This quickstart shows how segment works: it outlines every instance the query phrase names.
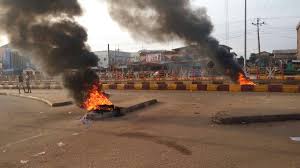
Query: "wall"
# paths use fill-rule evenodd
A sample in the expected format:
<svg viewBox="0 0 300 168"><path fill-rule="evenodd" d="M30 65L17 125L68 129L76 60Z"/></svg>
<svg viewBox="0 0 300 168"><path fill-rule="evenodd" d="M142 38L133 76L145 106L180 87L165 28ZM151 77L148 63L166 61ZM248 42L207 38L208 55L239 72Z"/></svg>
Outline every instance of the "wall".
<svg viewBox="0 0 300 168"><path fill-rule="evenodd" d="M2 48L0 48L0 74L3 68L3 61L4 49Z"/></svg>
<svg viewBox="0 0 300 168"><path fill-rule="evenodd" d="M297 46L298 56L298 60L300 60L300 22L297 27Z"/></svg>
<svg viewBox="0 0 300 168"><path fill-rule="evenodd" d="M108 68L111 66L119 67L124 66L122 67L127 66L128 62L129 64L133 58L132 55L132 53L120 51L112 51L112 49L109 53L109 57L107 51L98 51L94 52L98 57L99 59L98 66L102 68Z"/></svg>
<svg viewBox="0 0 300 168"><path fill-rule="evenodd" d="M98 57L99 59L98 66L102 68L107 68L109 67L109 63L108 52L106 51L96 51L98 52L94 52Z"/></svg>

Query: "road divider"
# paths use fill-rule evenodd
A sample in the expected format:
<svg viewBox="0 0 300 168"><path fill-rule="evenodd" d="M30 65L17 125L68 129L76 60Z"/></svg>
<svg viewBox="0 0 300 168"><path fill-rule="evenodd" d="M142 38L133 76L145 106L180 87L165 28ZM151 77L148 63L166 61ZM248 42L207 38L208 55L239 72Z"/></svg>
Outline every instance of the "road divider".
<svg viewBox="0 0 300 168"><path fill-rule="evenodd" d="M299 121L300 119L300 114L296 113L294 114L286 114L268 115L262 115L244 116L232 116L220 115L218 114L212 117L212 122L218 124L228 125L243 124L262 123L272 122L291 121Z"/></svg>
<svg viewBox="0 0 300 168"><path fill-rule="evenodd" d="M173 90L204 91L210 91L233 92L275 92L296 93L300 93L300 85L295 85L275 84L268 84L270 85L265 84L253 86L251 85L243 85L243 86L236 84L207 84L195 83L187 84L179 82L175 83L167 83L163 82L153 83L146 82L142 83L138 83L120 84L101 84L103 90L110 90L108 89L115 90ZM63 89L63 87L59 85L39 85L35 86L31 86L32 89ZM0 85L0 89L7 89L9 90L18 89L17 85Z"/></svg>
<svg viewBox="0 0 300 168"><path fill-rule="evenodd" d="M243 86L235 84L184 84L180 83L176 84L170 84L162 83L154 84L144 83L142 84L103 84L101 85L103 90L107 90L111 89L112 90L173 90L200 91L210 91L231 92L275 92L296 93L300 93L300 85L254 85L256 86L248 85L243 85Z"/></svg>

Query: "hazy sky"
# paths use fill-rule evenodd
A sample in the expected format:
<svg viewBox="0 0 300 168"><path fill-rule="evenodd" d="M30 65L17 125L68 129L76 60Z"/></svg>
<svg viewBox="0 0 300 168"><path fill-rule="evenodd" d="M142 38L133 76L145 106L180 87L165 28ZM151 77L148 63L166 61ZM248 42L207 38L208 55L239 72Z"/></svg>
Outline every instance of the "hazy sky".
<svg viewBox="0 0 300 168"><path fill-rule="evenodd" d="M258 17L264 18L266 25L263 26L261 32L261 46L262 50L271 51L274 49L285 49L296 48L296 26L300 20L300 13L299 8L300 4L300 0L248 0L248 53L253 52L257 52L257 40L256 27L250 24ZM119 46L121 50L128 51L137 51L143 49L171 49L177 47L182 47L181 43L172 39L167 44L147 43L133 40L126 31L118 26L118 24L111 20L106 7L105 0L79 0L84 8L84 16L78 19L81 24L88 30L89 38L88 43L91 47L93 51L103 50L107 50L107 44L110 43L112 49L116 48ZM229 22L230 26L229 41L229 45L239 54L243 54L244 46L244 0L229 0ZM210 15L215 27L213 35L223 43L226 44L225 24L226 20L225 9L225 0L192 0L193 6L198 7L206 7L209 15ZM3 44L5 41L1 40Z"/></svg>

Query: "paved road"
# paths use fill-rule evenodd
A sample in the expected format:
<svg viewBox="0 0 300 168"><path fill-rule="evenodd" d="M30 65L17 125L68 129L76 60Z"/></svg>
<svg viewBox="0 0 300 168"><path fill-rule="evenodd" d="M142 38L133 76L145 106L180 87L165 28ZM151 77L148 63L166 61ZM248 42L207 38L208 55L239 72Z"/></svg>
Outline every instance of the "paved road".
<svg viewBox="0 0 300 168"><path fill-rule="evenodd" d="M10 97L0 97L0 167L10 168L19 167L41 168L64 167L68 168L129 167L133 168L146 167L179 167L206 167L211 168L246 167L300 167L300 142L294 142L289 139L290 136L300 136L300 122L291 122L234 126L223 126L213 125L210 121L210 116L214 113L224 109L239 110L243 105L248 109L260 111L265 110L272 104L275 106L269 109L281 106L286 107L287 111L296 109L299 103L288 109L289 104L278 104L279 99L298 102L300 95L276 94L239 94L235 95L223 93L213 93L165 92L111 91L113 103L125 105L134 103L135 99L144 100L157 97L162 103L148 109L128 115L122 118L106 120L92 123L89 127L81 124L78 120L82 113L79 109L73 106L62 108L51 108L41 103L25 99ZM267 97L267 101L253 108L256 99L258 104ZM250 102L249 106L240 100L246 97ZM27 164L21 164L20 160L29 160ZM45 154L35 155L45 151ZM218 103L213 102L218 99Z"/></svg>
<svg viewBox="0 0 300 168"><path fill-rule="evenodd" d="M66 121L75 121L80 115L79 113L69 114L75 107L71 106L63 108L51 108L43 103L37 101L14 97L4 96L0 96L0 168L13 168L23 166L20 163L21 160L31 160L35 154L45 151L48 146L58 141L62 138L67 136L71 136L73 132L80 131L80 129L68 128L68 124L72 123Z"/></svg>

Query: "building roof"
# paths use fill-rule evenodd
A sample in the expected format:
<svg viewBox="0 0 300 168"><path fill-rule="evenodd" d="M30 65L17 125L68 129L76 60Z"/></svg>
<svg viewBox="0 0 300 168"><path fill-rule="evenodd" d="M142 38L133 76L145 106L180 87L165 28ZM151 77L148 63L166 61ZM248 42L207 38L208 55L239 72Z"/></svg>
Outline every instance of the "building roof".
<svg viewBox="0 0 300 168"><path fill-rule="evenodd" d="M194 44L192 45L186 46L178 48L173 49L173 51L179 51L189 49L191 49L195 47L197 47L199 46ZM226 45L220 45L220 47L222 47L228 50L232 50L232 48Z"/></svg>
<svg viewBox="0 0 300 168"><path fill-rule="evenodd" d="M1 48L9 48L11 46L8 44L6 44L0 47Z"/></svg>
<svg viewBox="0 0 300 168"><path fill-rule="evenodd" d="M198 47L198 45L193 44L191 45L182 47L173 49L173 51L177 51L176 52L184 50L188 50Z"/></svg>
<svg viewBox="0 0 300 168"><path fill-rule="evenodd" d="M119 51L114 50L110 50L109 53L110 51L110 56L123 57L132 57L132 53L131 52ZM94 51L93 53L97 54L95 55L101 56L101 55L101 54L105 54L106 55L102 55L102 56L107 56L108 51L107 50L105 52L105 50L103 51Z"/></svg>
<svg viewBox="0 0 300 168"><path fill-rule="evenodd" d="M259 53L262 54L270 54L271 56L272 53L266 51L262 51L262 52Z"/></svg>
<svg viewBox="0 0 300 168"><path fill-rule="evenodd" d="M297 49L286 49L282 50L273 50L273 54L296 54L297 53Z"/></svg>
<svg viewBox="0 0 300 168"><path fill-rule="evenodd" d="M138 51L138 53L158 53L167 52L167 50L142 50Z"/></svg>
<svg viewBox="0 0 300 168"><path fill-rule="evenodd" d="M275 55L271 53L266 51L261 51L263 52L257 53L254 54L258 57L262 57L266 58L267 57L271 57Z"/></svg>
<svg viewBox="0 0 300 168"><path fill-rule="evenodd" d="M18 50L17 50L9 43L7 44L6 44L2 46L0 46L1 49L8 49L15 52L18 52Z"/></svg>
<svg viewBox="0 0 300 168"><path fill-rule="evenodd" d="M229 50L232 50L232 48L226 45L220 45L220 47L223 47Z"/></svg>
<svg viewBox="0 0 300 168"><path fill-rule="evenodd" d="M239 55L235 52L231 52L232 55L237 56Z"/></svg>
<svg viewBox="0 0 300 168"><path fill-rule="evenodd" d="M300 60L292 60L293 63L300 63Z"/></svg>

